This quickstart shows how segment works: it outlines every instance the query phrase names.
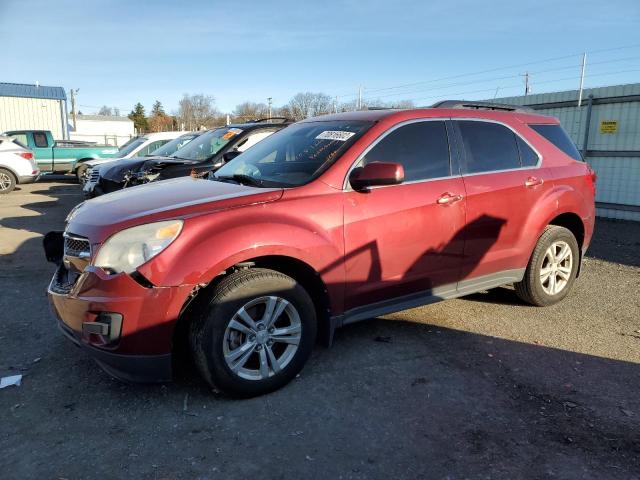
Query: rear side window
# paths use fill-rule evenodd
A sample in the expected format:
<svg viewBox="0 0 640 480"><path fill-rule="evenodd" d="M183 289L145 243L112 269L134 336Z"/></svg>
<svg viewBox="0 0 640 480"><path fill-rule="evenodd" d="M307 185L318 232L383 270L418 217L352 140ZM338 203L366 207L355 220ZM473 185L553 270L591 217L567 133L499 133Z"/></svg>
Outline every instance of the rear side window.
<svg viewBox="0 0 640 480"><path fill-rule="evenodd" d="M457 121L459 127L464 147L466 164L463 172L468 174L520 168L520 157L516 140L516 135L508 128L501 124L479 121Z"/></svg>
<svg viewBox="0 0 640 480"><path fill-rule="evenodd" d="M521 165L524 167L529 167L536 166L538 162L539 158L537 154L526 142L516 135L517 143L520 155Z"/></svg>
<svg viewBox="0 0 640 480"><path fill-rule="evenodd" d="M416 181L450 176L450 168L449 147L445 123L441 121L427 121L405 125L395 130L386 136L367 153L364 159L364 164L375 162L393 162L402 164L405 172L405 181Z"/></svg>
<svg viewBox="0 0 640 480"><path fill-rule="evenodd" d="M15 140L13 141L17 143L25 148L27 148L28 143L26 134L18 133L20 134L11 134L11 137Z"/></svg>
<svg viewBox="0 0 640 480"><path fill-rule="evenodd" d="M35 147L43 148L48 147L48 144L46 134L42 132L34 132L33 135Z"/></svg>
<svg viewBox="0 0 640 480"><path fill-rule="evenodd" d="M575 145L568 135L560 125L554 124L534 124L529 126L547 140L553 144L559 149L572 158L579 161L583 161L582 157Z"/></svg>

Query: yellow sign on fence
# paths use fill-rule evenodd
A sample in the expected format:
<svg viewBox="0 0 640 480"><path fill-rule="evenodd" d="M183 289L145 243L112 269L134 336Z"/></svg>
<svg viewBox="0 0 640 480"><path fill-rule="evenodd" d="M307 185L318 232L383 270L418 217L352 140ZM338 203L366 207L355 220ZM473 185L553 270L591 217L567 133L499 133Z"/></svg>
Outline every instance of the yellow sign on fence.
<svg viewBox="0 0 640 480"><path fill-rule="evenodd" d="M600 122L600 132L603 134L612 134L617 133L618 129L618 121L612 120L604 120Z"/></svg>

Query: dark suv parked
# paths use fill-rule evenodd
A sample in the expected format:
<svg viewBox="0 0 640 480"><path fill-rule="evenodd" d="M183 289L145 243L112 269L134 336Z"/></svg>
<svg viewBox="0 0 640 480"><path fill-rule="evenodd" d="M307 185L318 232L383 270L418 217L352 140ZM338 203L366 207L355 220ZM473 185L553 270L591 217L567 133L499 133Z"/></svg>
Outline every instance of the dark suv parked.
<svg viewBox="0 0 640 480"><path fill-rule="evenodd" d="M171 379L172 354L182 342L188 344L203 379L232 394L246 396L261 394L283 386L299 372L309 356L318 333L329 344L337 327L388 313L511 283L522 300L537 306L553 305L569 293L593 233L595 177L555 118L539 115L514 107L446 101L431 108L353 112L308 119L280 131L224 165L209 180L186 177L123 191L86 202L70 213L64 236L64 255L61 259L62 234L48 235L48 256L61 262L48 290L63 333L90 353L111 375L130 380L163 381Z"/></svg>
<svg viewBox="0 0 640 480"><path fill-rule="evenodd" d="M287 118L273 118L263 119L241 124L234 124L201 133L182 147L168 156L156 154L148 158L143 157L119 161L107 164L99 168L99 175L95 184L85 194L90 198L136 185L194 174L199 175L215 170L232 158L291 123Z"/></svg>

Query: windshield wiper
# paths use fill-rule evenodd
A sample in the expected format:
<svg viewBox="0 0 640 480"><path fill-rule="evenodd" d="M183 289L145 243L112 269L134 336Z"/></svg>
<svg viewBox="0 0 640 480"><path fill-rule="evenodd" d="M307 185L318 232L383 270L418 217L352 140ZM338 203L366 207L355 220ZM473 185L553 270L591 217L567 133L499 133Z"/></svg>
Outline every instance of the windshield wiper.
<svg viewBox="0 0 640 480"><path fill-rule="evenodd" d="M259 187L263 187L264 183L263 181L248 175L242 174L235 174L231 175L218 176L214 175L212 179L227 180L231 180L236 182L242 185L247 185Z"/></svg>

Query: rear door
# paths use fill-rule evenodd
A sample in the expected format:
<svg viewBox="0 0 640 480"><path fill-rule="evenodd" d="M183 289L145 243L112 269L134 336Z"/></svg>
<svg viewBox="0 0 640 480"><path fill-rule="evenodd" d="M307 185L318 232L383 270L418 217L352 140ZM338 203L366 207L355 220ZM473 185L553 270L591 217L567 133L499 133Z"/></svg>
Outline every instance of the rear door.
<svg viewBox="0 0 640 480"><path fill-rule="evenodd" d="M369 192L346 191L344 205L345 265L346 274L345 301L346 310L386 300L413 294L437 294L438 287L446 286L455 291L463 252L463 240L459 234L465 223L464 185L460 175L452 173L450 149L445 120L420 120L394 127L365 153L361 164L379 161L401 163L405 170L405 180L402 184L370 188Z"/></svg>
<svg viewBox="0 0 640 480"><path fill-rule="evenodd" d="M487 276L519 275L514 270L524 268L530 252L525 252L523 245L530 243L522 240L531 233L525 231L526 222L535 205L551 184L544 169L540 168L541 157L526 141L505 124L482 120L454 120L462 152L462 172L467 198L467 219L465 229L464 257L461 274L461 281Z"/></svg>

